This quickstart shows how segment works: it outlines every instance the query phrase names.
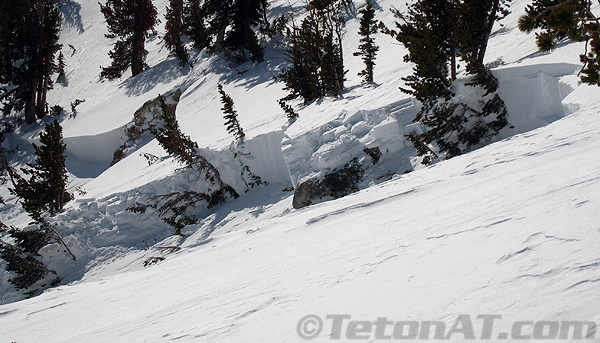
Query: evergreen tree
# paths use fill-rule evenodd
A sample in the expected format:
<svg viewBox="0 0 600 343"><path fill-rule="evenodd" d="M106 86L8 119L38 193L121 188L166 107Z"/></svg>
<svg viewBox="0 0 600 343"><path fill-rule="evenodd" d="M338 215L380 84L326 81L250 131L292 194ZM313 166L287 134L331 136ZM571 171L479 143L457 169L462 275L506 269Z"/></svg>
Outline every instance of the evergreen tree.
<svg viewBox="0 0 600 343"><path fill-rule="evenodd" d="M105 35L109 39L118 39L109 54L112 60L111 66L102 68L101 77L110 79L114 79L122 76L125 71L131 67L133 77L137 75L146 67L144 62L145 42L149 31L153 29L157 22L157 11L151 0L108 0L105 5L100 4L102 12L107 22L109 33Z"/></svg>
<svg viewBox="0 0 600 343"><path fill-rule="evenodd" d="M225 123L228 133L232 134L240 144L244 142L245 135L241 126L238 119L238 115L234 108L234 104L233 100L223 89L222 85L218 83L218 90L221 96L221 101L223 105L222 110L224 114Z"/></svg>
<svg viewBox="0 0 600 343"><path fill-rule="evenodd" d="M580 60L584 65L580 73L581 80L586 83L600 86L600 21L591 11L591 0L534 0L526 9L526 13L519 19L519 30L529 33L538 30L542 32L536 33L536 40L539 50L545 52L553 50L559 41L565 38L579 42L586 41L586 51L580 55Z"/></svg>
<svg viewBox="0 0 600 343"><path fill-rule="evenodd" d="M189 61L189 54L182 40L183 30L183 18L184 4L183 0L169 0L169 6L167 7L166 18L166 32L164 38L167 47L171 53L173 53L183 66L185 64Z"/></svg>
<svg viewBox="0 0 600 343"><path fill-rule="evenodd" d="M28 233L38 235L39 242L43 242L43 245L36 249L26 249L16 244L10 244L0 240L0 258L6 261L6 271L17 275L8 280L16 289L24 292L24 294L30 297L38 294L40 290L58 284L60 281L55 271L49 269L37 258L39 249L50 242L47 236L37 230L25 232ZM8 233L12 236L23 232L12 228ZM33 285L45 279L49 279L47 283L41 283L38 288Z"/></svg>
<svg viewBox="0 0 600 343"><path fill-rule="evenodd" d="M279 99L278 102L280 106L284 111L288 120L289 123L293 123L299 116L299 114L294 110L292 106L286 103L285 99Z"/></svg>
<svg viewBox="0 0 600 343"><path fill-rule="evenodd" d="M59 9L54 6L54 0L13 0L0 2L0 84L4 85L0 90L0 100L3 104L3 114L24 110L26 123L31 124L37 119L44 117L48 112L46 99L48 90L52 85L51 75L57 70L54 62L56 53L60 48L58 41L62 18Z"/></svg>
<svg viewBox="0 0 600 343"><path fill-rule="evenodd" d="M51 214L62 209L65 203L71 199L71 195L66 191L67 177L67 171L65 165L66 158L64 154L67 146L62 142L62 128L56 119L53 123L46 125L45 131L40 134L40 145L33 144L37 158L33 164L28 164L28 168L22 168L22 172L30 178L27 179L21 176L13 169L8 169L12 179L14 188L9 191L20 198L21 203L23 207L35 221L41 221L43 213L48 212Z"/></svg>
<svg viewBox="0 0 600 343"><path fill-rule="evenodd" d="M209 46L211 41L210 35L205 23L205 18L206 16L204 7L201 0L187 0L184 5L183 22L183 29L185 33L191 40L196 49L201 50Z"/></svg>
<svg viewBox="0 0 600 343"><path fill-rule="evenodd" d="M56 72L58 73L57 82L65 85L68 83L65 70L66 64L64 58L64 56L62 52L60 52L58 58Z"/></svg>
<svg viewBox="0 0 600 343"><path fill-rule="evenodd" d="M396 11L395 15L403 21L397 24L399 32L388 31L404 44L409 51L405 61L414 63L413 74L403 79L409 88L400 88L405 92L412 95L424 105L414 120L427 126L427 131L421 134L410 134L406 136L415 146L419 155L424 157L423 163L427 163L439 157L449 158L463 153L488 140L507 125L505 105L498 93L498 82L482 63L493 24L506 10L507 1L501 0L419 0L410 6L406 16ZM468 85L482 89L481 107L476 108L471 107L455 98L451 87L453 82L457 77L457 56L466 62L465 72L470 78ZM435 143L441 154L437 154L426 145Z"/></svg>
<svg viewBox="0 0 600 343"><path fill-rule="evenodd" d="M55 271L48 269L40 259L40 250L49 244L57 243L65 249L63 252L68 253L76 262L76 258L52 225L42 217L37 222L37 227L32 229L22 230L12 227L8 227L0 222L0 234L6 232L12 240L12 243L8 243L0 239L0 257L6 261L6 271L13 273L17 275L8 280L17 290L21 290L27 296L34 296L44 289L57 285L60 281L60 279Z"/></svg>
<svg viewBox="0 0 600 343"><path fill-rule="evenodd" d="M195 47L201 49L212 45L213 52L225 52L236 60L243 61L250 59L254 61L262 61L264 56L263 48L260 44L257 36L256 29L265 23L264 13L268 6L267 0L231 0L227 1L215 0L188 0L185 8L184 23L185 31L194 43Z"/></svg>
<svg viewBox="0 0 600 343"><path fill-rule="evenodd" d="M358 74L358 75L363 77L364 82L371 83L374 81L373 74L375 63L375 58L379 48L375 43L373 36L378 30L376 21L374 20L375 16L375 11L370 1L368 2L366 7L362 10L360 12L362 16L360 22L359 34L363 37L360 39L359 52L354 52L354 56L362 56L362 59L365 65L365 69Z"/></svg>
<svg viewBox="0 0 600 343"><path fill-rule="evenodd" d="M339 11L339 1L320 0L311 2L309 6L309 14L302 22L300 27L293 27L288 36L290 47L286 53L291 64L289 68L283 68L276 79L285 83L284 88L290 92L283 100L289 100L295 98L302 98L305 103L324 96L341 96L344 88L345 74L343 63L342 43L343 27L344 22Z"/></svg>
<svg viewBox="0 0 600 343"><path fill-rule="evenodd" d="M198 144L182 132L174 113L169 113L164 98L161 97L161 102L162 112L160 118L162 122L151 130L152 133L165 151L174 157L187 167L195 170L201 174L203 178L212 184L208 194L203 193L194 195L208 203L208 208L212 208L224 202L229 198L236 198L240 196L233 188L222 181L219 171L205 158L198 153Z"/></svg>

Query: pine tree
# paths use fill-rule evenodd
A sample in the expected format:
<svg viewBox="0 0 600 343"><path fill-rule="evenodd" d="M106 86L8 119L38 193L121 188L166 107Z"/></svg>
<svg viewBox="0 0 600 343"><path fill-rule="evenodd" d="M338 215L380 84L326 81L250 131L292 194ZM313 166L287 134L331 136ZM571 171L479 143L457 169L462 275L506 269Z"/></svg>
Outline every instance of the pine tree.
<svg viewBox="0 0 600 343"><path fill-rule="evenodd" d="M300 27L293 27L288 36L290 46L286 53L291 66L281 70L276 79L285 83L284 89L289 91L289 95L285 97L283 101L301 97L305 103L324 96L342 96L344 88L345 74L343 61L342 42L344 20L340 13L339 2L331 0L321 0L309 3L309 15L303 19Z"/></svg>
<svg viewBox="0 0 600 343"><path fill-rule="evenodd" d="M43 117L48 113L46 98L48 89L52 86L51 76L56 71L55 60L55 54L61 48L58 43L61 24L61 13L52 0L13 0L0 2L0 84L12 86L0 88L0 101L2 101L4 114L24 110L26 123L30 124Z"/></svg>
<svg viewBox="0 0 600 343"><path fill-rule="evenodd" d="M184 4L183 0L169 0L169 5L166 12L166 32L164 38L167 48L170 52L174 54L183 66L189 62L189 54L183 42L182 37L184 29L183 26L183 18Z"/></svg>
<svg viewBox="0 0 600 343"><path fill-rule="evenodd" d="M104 36L110 39L118 39L109 54L112 60L111 66L102 68L101 77L110 79L114 79L122 76L125 71L131 67L133 77L137 75L146 67L144 62L145 42L149 31L154 28L157 22L157 11L151 0L108 0L105 5L100 4L102 12L107 22L109 33Z"/></svg>
<svg viewBox="0 0 600 343"><path fill-rule="evenodd" d="M43 214L47 212L51 214L56 212L62 209L65 203L69 201L72 197L66 190L67 178L67 172L65 164L66 160L65 154L66 146L62 140L62 128L56 119L53 123L46 125L45 131L40 134L40 145L33 144L36 155L36 160L26 168L22 168L22 172L30 178L27 179L21 176L13 169L8 169L12 179L14 188L9 191L20 198L21 204L28 214L36 221L40 221Z"/></svg>
<svg viewBox="0 0 600 343"><path fill-rule="evenodd" d="M264 56L264 50L259 42L256 31L265 21L264 13L268 6L267 0L232 0L228 1L214 0L189 0L185 7L184 23L185 31L194 43L196 48L201 49L211 46L214 52L223 52L238 61L244 61L250 59L254 61L262 61Z"/></svg>
<svg viewBox="0 0 600 343"><path fill-rule="evenodd" d="M63 53L61 52L60 51L58 58L56 70L57 74L58 72L57 83L59 83L65 85L68 83L65 70L66 65Z"/></svg>
<svg viewBox="0 0 600 343"><path fill-rule="evenodd" d="M580 55L580 61L585 64L580 72L581 80L586 83L600 86L600 21L591 11L591 0L534 0L526 9L526 13L519 19L519 30L526 32L541 31L536 34L536 42L540 51L548 52L554 49L559 41L565 38L579 42L586 42L586 51Z"/></svg>
<svg viewBox="0 0 600 343"><path fill-rule="evenodd" d="M205 24L205 20L206 14L201 0L189 0L184 4L183 23L183 29L185 33L190 39L196 49L201 50L209 46L211 41L210 34Z"/></svg>
<svg viewBox="0 0 600 343"><path fill-rule="evenodd" d="M232 187L222 181L220 174L216 167L205 158L198 153L198 146L196 142L192 141L190 137L182 132L174 113L169 113L163 96L160 97L162 112L160 115L161 123L153 128L151 132L166 152L173 156L179 161L187 167L195 170L202 175L202 178L212 184L208 194L201 193L194 195L200 199L205 200L208 204L208 208L212 208L223 203L230 198L236 198L240 196Z"/></svg>
<svg viewBox="0 0 600 343"><path fill-rule="evenodd" d="M363 37L360 39L359 52L354 52L354 56L362 56L362 59L365 65L365 69L358 74L358 75L363 77L364 82L371 83L374 81L373 72L375 64L375 58L379 48L375 43L373 36L378 30L376 21L374 20L375 16L375 11L370 1L368 2L366 7L362 10L360 12L362 16L360 22L359 34Z"/></svg>
<svg viewBox="0 0 600 343"><path fill-rule="evenodd" d="M0 240L0 258L6 261L6 271L17 275L8 280L17 290L21 290L29 297L36 295L43 289L57 284L61 281L56 272L47 268L37 257L39 249L50 242L49 237L44 237L44 233L36 231L23 232L15 229L10 229L9 235L18 237L18 233L28 233L41 234L39 238L39 242L43 242L43 245L36 249L25 249L17 244L10 244ZM38 287L33 286L46 278L49 278L48 283L39 285Z"/></svg>
<svg viewBox="0 0 600 343"><path fill-rule="evenodd" d="M405 92L412 95L424 105L418 114L414 120L428 127L425 133L407 135L407 139L413 142L419 155L424 157L423 163L427 163L439 157L449 158L463 153L488 140L507 125L507 113L505 105L498 93L498 82L482 63L493 24L502 14L506 13L506 0L419 0L410 6L407 15L395 12L396 16L403 21L397 24L399 32L388 31L404 44L409 51L405 61L414 63L413 74L403 79L409 88L400 88ZM480 100L481 106L476 108L471 107L455 98L451 83L457 78L457 56L467 63L465 71L470 78L467 85L481 88L483 96ZM440 152L439 156L426 145L435 143Z"/></svg>
<svg viewBox="0 0 600 343"><path fill-rule="evenodd" d="M218 83L218 90L221 96L221 101L223 105L221 109L224 114L225 123L228 133L232 134L240 144L244 142L245 135L241 126L238 119L238 115L234 108L234 104L233 100L223 89L222 85Z"/></svg>
<svg viewBox="0 0 600 343"><path fill-rule="evenodd" d="M223 47L232 51L236 52L238 59L244 60L247 58L246 51L250 56L251 60L259 62L263 60L264 56L264 50L259 41L254 29L261 24L263 19L263 12L267 9L268 5L267 0L236 0L231 8L230 21L229 25L230 29L222 43ZM218 40L215 47L220 45Z"/></svg>
<svg viewBox="0 0 600 343"><path fill-rule="evenodd" d="M293 123L299 116L299 114L295 111L291 105L287 104L285 100L283 99L279 99L278 102L280 106L284 111L288 120L289 123Z"/></svg>

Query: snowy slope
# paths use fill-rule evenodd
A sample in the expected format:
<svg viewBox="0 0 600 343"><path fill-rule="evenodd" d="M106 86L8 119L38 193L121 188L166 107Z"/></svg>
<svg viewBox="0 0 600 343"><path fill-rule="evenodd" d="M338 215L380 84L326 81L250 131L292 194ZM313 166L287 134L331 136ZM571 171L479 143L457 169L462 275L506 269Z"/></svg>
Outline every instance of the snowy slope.
<svg viewBox="0 0 600 343"><path fill-rule="evenodd" d="M505 323L514 320L600 320L600 311L597 305L600 232L599 223L600 160L588 156L600 147L599 106L579 112L545 127L489 146L475 152L403 176L339 200L292 212L289 197L265 206L241 208L232 203L221 208L209 224L217 229L211 241L198 246L195 235L189 238L180 251L155 267L113 276L94 275L78 283L53 289L33 299L0 307L2 337L17 342L143 342L176 341L197 342L297 342L296 323L305 314L347 314L364 321L388 316L391 320L446 320L451 323L457 314L503 314ZM571 97L585 101L597 89L584 89ZM265 199L277 188L271 187L252 195ZM317 341L328 341L325 332Z"/></svg>
<svg viewBox="0 0 600 343"><path fill-rule="evenodd" d="M493 31L486 62L492 64L515 129L504 129L493 144L463 156L425 168L415 164L414 150L402 137L416 126L410 122L419 105L397 89L412 67L400 61L406 50L388 36L378 35L379 52L375 74L376 86L362 86L357 73L363 68L359 58L351 55L358 45L358 17L349 19L344 45L348 81L343 99L325 99L300 107L300 118L290 127L276 101L286 93L272 79L284 61L273 44L267 51L267 60L259 65L245 64L233 68L219 57L198 52L193 67L180 70L157 36L148 40L148 64L152 67L140 75L111 82L99 80L100 65L107 65L110 43L96 0L63 1L66 21L62 37L67 64L68 87L57 86L49 95L50 104L58 103L68 111L61 119L68 151L68 166L75 200L53 219L79 260L55 259L51 264L67 284L25 301L9 286L7 274L0 280L0 340L11 342L156 342L173 340L195 342L298 342L296 326L303 315L318 314L326 325L316 341L325 341L333 326L327 315L348 314L357 320L443 320L450 325L458 314L500 314L508 332L513 320L600 320L598 303L600 162L595 156L600 147L599 88L579 84L577 75L582 44L564 43L552 54L537 53L533 37L517 32L516 22L528 1L513 0L512 13ZM206 157L219 167L226 182L238 187L229 162L231 138L225 130L216 87L219 82L233 98L253 156L249 167L271 185L251 191L212 212L198 209L202 221L186 228L187 238L172 237L172 229L152 215L135 215L125 208L154 195L202 186L152 141L111 167L112 154L126 139L123 129L144 102L177 88L184 91L176 111L183 131L199 143ZM367 189L344 198L293 211L290 193L281 189L345 163L360 153L363 145L385 147L381 164L361 185ZM0 208L1 221L24 227L29 220L3 189L8 204ZM35 140L43 125L24 127L9 142L23 147ZM378 0L377 18L392 26L390 7L405 8L404 1ZM273 1L278 11L301 7L301 1ZM151 257L166 257L160 264L144 268L142 262ZM149 166L141 153L159 155L159 162ZM71 114L70 103L77 99L86 100ZM154 3L164 13L165 0ZM24 154L12 158L23 164ZM44 256L54 256L50 246ZM365 1L356 1L359 10Z"/></svg>

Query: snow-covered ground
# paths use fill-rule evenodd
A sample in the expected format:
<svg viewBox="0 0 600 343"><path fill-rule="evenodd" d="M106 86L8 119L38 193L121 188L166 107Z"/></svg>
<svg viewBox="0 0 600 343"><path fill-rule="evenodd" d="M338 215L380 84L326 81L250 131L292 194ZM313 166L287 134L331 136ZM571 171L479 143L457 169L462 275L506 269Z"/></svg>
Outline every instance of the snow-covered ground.
<svg viewBox="0 0 600 343"><path fill-rule="evenodd" d="M358 44L358 18L349 19L344 43L348 81L344 99L325 99L300 108L300 118L290 127L276 101L285 94L272 77L283 62L276 50L267 50L267 62L256 66L245 64L232 69L220 58L199 52L192 68L180 70L157 36L147 43L149 69L135 78L125 77L116 82L99 81L99 65L107 65L110 42L102 36L106 31L96 0L63 1L68 17L62 37L67 64L68 87L57 86L49 95L50 104L58 103L68 111L61 119L68 148L70 188L77 198L53 219L79 261L55 258L50 266L62 276L65 284L34 298L22 301L3 275L0 284L0 341L14 342L156 342L176 340L190 342L301 342L297 329L315 330L314 322L298 326L300 319L314 313L325 325L314 341L328 341L336 336L336 315L350 315L342 320L341 339L352 339L352 320L376 322L382 316L391 321L445 321L448 332L460 314L472 317L477 338L481 338L482 322L477 315L500 315L491 339L519 341L512 331L514 321L545 322L548 336L556 321L593 321L600 324L600 160L595 156L600 150L600 88L580 84L577 75L583 44L565 43L550 55L536 52L534 37L518 32L516 22L528 1L513 0L512 12L493 33L486 62L493 63L514 129L505 129L493 144L459 157L424 168L414 164L414 150L401 136L409 131L419 105L397 89L412 67L400 61L406 50L389 37L378 35L379 52L375 76L376 86L363 86L357 74L362 68L360 58L352 56ZM220 167L225 181L239 188L227 164L232 139L225 130L216 86L219 81L234 100L254 158L248 165L270 185L253 189L213 211L199 210L200 222L185 229L186 238L172 236L173 230L155 216L133 214L125 208L153 195L200 186L153 140L111 167L114 152L125 140L124 127L133 120L133 113L148 100L177 88L184 91L176 111L183 131L199 143L207 157ZM291 205L292 193L282 190L329 168L338 167L360 154L363 146L385 147L381 164L362 185L366 189L344 198L294 210ZM1 221L22 227L29 221L5 189L0 193L10 199L0 212ZM25 147L37 136L43 125L25 127L4 143ZM394 335L391 323L381 332L360 322L358 338L371 342ZM403 9L404 1L380 0L377 18L392 26L391 5ZM540 337L533 323L523 325L522 334ZM144 268L143 262L152 257L166 257L163 262ZM161 157L157 164L147 165L143 152ZM300 2L274 1L274 7L299 6ZM86 100L71 114L70 103L77 99ZM465 332L448 336L453 341L465 341ZM162 13L167 0L154 1ZM23 152L11 158L24 163ZM365 2L355 1L359 10Z"/></svg>

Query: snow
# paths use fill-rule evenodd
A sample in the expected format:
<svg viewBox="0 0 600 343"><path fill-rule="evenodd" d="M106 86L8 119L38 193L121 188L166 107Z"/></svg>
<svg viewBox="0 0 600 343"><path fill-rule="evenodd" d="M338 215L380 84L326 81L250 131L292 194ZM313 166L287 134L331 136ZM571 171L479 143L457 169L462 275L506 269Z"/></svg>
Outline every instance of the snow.
<svg viewBox="0 0 600 343"><path fill-rule="evenodd" d="M272 78L284 62L276 49L267 49L266 62L258 65L248 63L233 68L219 56L198 52L191 68L179 69L157 36L149 39L147 62L152 68L133 78L127 75L117 81L99 81L99 65L107 65L110 44L96 0L70 0L62 3L67 19L61 38L67 65L68 88L58 85L49 94L49 103L63 106L67 113L60 117L68 152L69 188L76 198L52 219L78 260L68 260L49 245L42 254L64 283L26 301L8 283L9 274L0 274L0 338L9 342L260 342L298 342L297 323L304 315L317 314L326 324L317 342L330 341L331 322L326 315L347 314L354 320L442 320L449 325L460 315L502 314L494 339L515 321L600 321L599 295L600 241L600 160L594 157L600 149L600 88L579 83L581 43L565 43L549 55L536 52L534 38L517 31L516 22L528 1L514 0L511 14L494 30L486 59L500 83L500 93L507 105L510 125L491 144L467 154L429 166L421 166L404 134L423 129L412 121L420 105L397 89L412 67L400 60L407 51L390 37L378 35L379 51L373 86L360 84L361 59L352 55L358 45L358 17L350 18L344 43L348 87L342 99L325 99L306 104L294 103L301 117L290 125L276 101L286 94ZM217 166L223 178L242 196L213 210L195 209L199 222L184 229L185 237L180 237L153 212L142 215L126 211L129 206L172 191L203 191L207 186L163 151L155 140L142 140L119 162L110 166L114 151L126 141L125 129L144 102L177 89L183 91L176 114L183 131L200 145L203 156ZM380 147L381 161L367 170L360 192L298 210L291 209L292 193L284 189L342 166L355 157L368 161L364 148ZM247 138L243 148L236 146L224 127L217 87L219 82L232 97ZM3 144L22 149L10 156L16 165L31 161L29 143L37 141L43 123L23 127ZM0 206L0 220L23 228L30 221L4 188L0 191L8 204ZM241 177L241 161L270 184L249 190ZM392 28L391 5L403 9L406 2L378 1L377 17ZM299 7L301 2L274 1L277 9ZM155 256L165 260L144 268L143 262ZM69 104L76 99L86 100L72 114ZM159 159L151 165L142 155L156 155ZM238 148L251 154L234 160ZM154 1L161 13L167 1ZM356 1L358 11L365 1Z"/></svg>

